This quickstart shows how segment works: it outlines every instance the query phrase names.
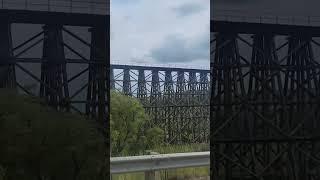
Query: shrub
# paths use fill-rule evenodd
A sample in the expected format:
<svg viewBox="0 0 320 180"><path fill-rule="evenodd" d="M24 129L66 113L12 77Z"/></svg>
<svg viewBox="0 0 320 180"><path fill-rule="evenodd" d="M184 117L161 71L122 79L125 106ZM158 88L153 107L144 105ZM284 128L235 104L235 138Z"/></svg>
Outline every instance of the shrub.
<svg viewBox="0 0 320 180"><path fill-rule="evenodd" d="M94 127L92 121L71 113L61 113L54 110L47 106L43 102L36 98L32 98L28 96L18 95L12 91L2 89L0 92L0 163L6 170L6 177L8 180L41 179L57 179L62 180L81 179L103 179L106 156L106 148L103 142L103 137Z"/></svg>
<svg viewBox="0 0 320 180"><path fill-rule="evenodd" d="M112 156L135 155L142 154L146 150L151 148L155 145L161 144L163 140L163 131L159 128L155 127L149 128L145 128L146 124L149 120L148 116L146 115L143 107L139 101L135 98L126 96L122 94L112 91L111 94L110 112L111 126L111 148Z"/></svg>

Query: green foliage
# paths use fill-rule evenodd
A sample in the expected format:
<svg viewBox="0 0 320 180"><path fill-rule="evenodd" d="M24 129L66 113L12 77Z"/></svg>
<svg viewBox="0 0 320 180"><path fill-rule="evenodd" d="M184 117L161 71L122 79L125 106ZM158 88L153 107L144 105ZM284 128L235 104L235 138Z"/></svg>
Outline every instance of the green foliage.
<svg viewBox="0 0 320 180"><path fill-rule="evenodd" d="M147 149L152 147L157 144L161 144L163 139L163 131L157 127L148 129L144 128L149 119L145 112L143 107L139 101L135 98L126 96L116 92L112 91L111 94L110 108L111 144L111 151L112 156L135 155L140 154Z"/></svg>
<svg viewBox="0 0 320 180"><path fill-rule="evenodd" d="M151 149L159 145L162 145L162 143L164 138L164 134L163 130L157 127L153 127L155 128L151 128L146 131L146 136L148 137L147 140L147 149Z"/></svg>
<svg viewBox="0 0 320 180"><path fill-rule="evenodd" d="M106 157L105 153L106 148L103 142L103 137L96 129L91 121L70 113L60 113L48 107L38 99L16 94L9 90L2 90L0 92L0 163L6 174L3 178L7 180L44 179L42 178L66 180L75 179L79 180L92 179L103 179Z"/></svg>

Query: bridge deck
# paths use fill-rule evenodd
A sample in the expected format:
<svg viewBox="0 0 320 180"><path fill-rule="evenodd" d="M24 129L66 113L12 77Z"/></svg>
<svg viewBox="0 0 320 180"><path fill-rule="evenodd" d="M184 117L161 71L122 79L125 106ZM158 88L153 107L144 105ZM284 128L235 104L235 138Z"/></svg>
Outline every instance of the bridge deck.
<svg viewBox="0 0 320 180"><path fill-rule="evenodd" d="M11 23L17 23L40 24L46 24L50 23L55 24L59 24L75 26L96 26L107 25L107 24L109 20L108 16L104 15L90 14L72 13L56 12L36 11L26 10L16 10L0 9L0 20L3 22L7 21Z"/></svg>
<svg viewBox="0 0 320 180"><path fill-rule="evenodd" d="M305 34L314 37L320 37L320 27L311 26L295 25L273 24L256 23L244 22L238 22L222 21L212 20L210 23L210 32L231 32L245 34L271 33L279 35L292 35L296 34L301 35Z"/></svg>
<svg viewBox="0 0 320 180"><path fill-rule="evenodd" d="M202 69L198 69L184 68L166 67L159 67L145 66L129 65L125 65L111 64L110 67L112 69L123 69L140 70L150 70L165 71L169 70L170 71L175 71L192 72L205 72L209 73L210 71L211 70Z"/></svg>

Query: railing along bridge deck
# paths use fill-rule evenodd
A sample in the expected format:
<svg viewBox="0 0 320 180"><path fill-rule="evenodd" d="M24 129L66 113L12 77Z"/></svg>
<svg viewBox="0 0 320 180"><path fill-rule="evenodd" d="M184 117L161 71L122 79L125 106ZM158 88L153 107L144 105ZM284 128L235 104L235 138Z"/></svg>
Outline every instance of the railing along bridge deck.
<svg viewBox="0 0 320 180"><path fill-rule="evenodd" d="M252 12L249 14L250 13L246 11L234 10L213 10L211 13L211 21L217 21L238 22L254 23L267 24L277 24L290 25L311 26L320 26L320 16L308 15L290 15L278 14L267 12Z"/></svg>
<svg viewBox="0 0 320 180"><path fill-rule="evenodd" d="M19 10L43 11L52 12L78 13L83 14L95 14L104 15L109 14L110 5L110 1L102 0L0 0L0 9Z"/></svg>

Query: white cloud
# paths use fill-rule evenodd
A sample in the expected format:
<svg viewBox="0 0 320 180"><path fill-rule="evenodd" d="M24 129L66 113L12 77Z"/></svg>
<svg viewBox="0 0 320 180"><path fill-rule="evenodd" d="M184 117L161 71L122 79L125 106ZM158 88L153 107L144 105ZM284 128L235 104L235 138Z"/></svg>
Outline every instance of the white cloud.
<svg viewBox="0 0 320 180"><path fill-rule="evenodd" d="M160 55L155 58L153 52L164 53L163 57L172 55L176 52L185 54L177 54L174 56L181 57L199 54L199 57L188 57L184 63L179 58L171 60L172 64L183 64L196 67L202 67L209 66L209 14L210 16L209 0L177 0L173 1L167 0L112 0L111 5L111 62L125 64L155 64L169 63L168 61L159 59ZM173 35L183 43L175 43L176 46L167 43L174 43ZM207 47L205 44L206 40L203 38L207 38ZM173 48L168 50L168 47Z"/></svg>

